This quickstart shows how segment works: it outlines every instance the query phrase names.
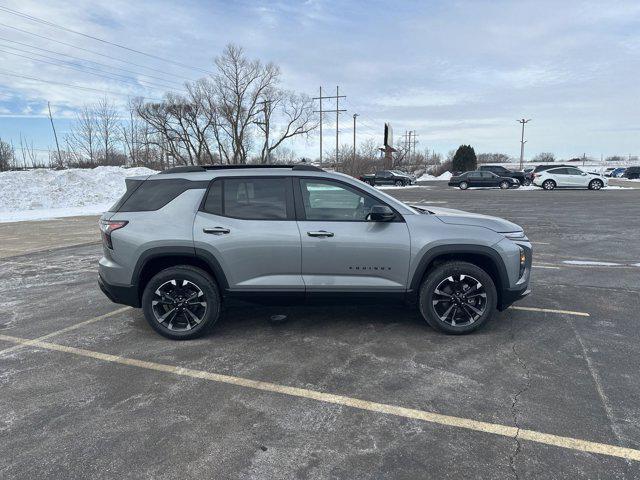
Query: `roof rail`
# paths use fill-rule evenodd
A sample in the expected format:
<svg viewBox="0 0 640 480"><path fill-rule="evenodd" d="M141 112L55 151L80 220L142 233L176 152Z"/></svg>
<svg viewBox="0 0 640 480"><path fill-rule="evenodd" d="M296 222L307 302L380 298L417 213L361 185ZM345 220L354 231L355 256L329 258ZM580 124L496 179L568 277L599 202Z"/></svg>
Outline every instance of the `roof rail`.
<svg viewBox="0 0 640 480"><path fill-rule="evenodd" d="M178 166L180 167L175 167L169 168L160 172L160 174L182 173L197 172L204 172L205 168L201 166Z"/></svg>
<svg viewBox="0 0 640 480"><path fill-rule="evenodd" d="M325 171L322 169L313 165L303 164L292 165L264 164L240 164L238 165L209 165L173 167L162 171L161 174L181 173L198 172L202 172L210 170L224 170L247 169L263 169L276 168L291 169L295 171Z"/></svg>

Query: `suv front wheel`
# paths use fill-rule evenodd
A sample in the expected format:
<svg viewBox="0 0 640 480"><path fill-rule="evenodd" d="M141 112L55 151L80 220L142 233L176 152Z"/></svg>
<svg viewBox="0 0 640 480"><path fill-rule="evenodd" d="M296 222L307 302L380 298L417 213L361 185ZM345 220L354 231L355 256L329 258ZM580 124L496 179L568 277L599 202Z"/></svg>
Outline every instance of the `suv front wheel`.
<svg viewBox="0 0 640 480"><path fill-rule="evenodd" d="M147 321L152 328L165 337L177 340L184 340L199 337L211 328L219 318L221 306L220 294L217 285L210 275L198 268L186 265L166 268L153 276L144 289L142 300L142 307Z"/></svg>
<svg viewBox="0 0 640 480"><path fill-rule="evenodd" d="M482 326L493 314L496 308L497 296L493 280L484 270L473 264L467 262L451 261L437 267L426 276L421 286L419 294L419 308L422 315L429 325L435 329L450 334L464 334L472 332Z"/></svg>

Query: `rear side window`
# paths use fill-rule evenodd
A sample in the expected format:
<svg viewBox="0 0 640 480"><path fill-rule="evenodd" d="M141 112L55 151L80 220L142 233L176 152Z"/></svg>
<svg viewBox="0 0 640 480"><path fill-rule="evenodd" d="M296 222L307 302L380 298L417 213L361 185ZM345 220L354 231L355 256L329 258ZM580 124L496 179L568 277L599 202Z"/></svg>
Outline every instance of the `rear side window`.
<svg viewBox="0 0 640 480"><path fill-rule="evenodd" d="M248 220L286 220L294 217L290 184L290 179L286 178L227 178L213 181L202 209L206 212L218 215Z"/></svg>
<svg viewBox="0 0 640 480"><path fill-rule="evenodd" d="M116 204L113 211L124 212L151 211L157 210L163 207L187 190L195 188L205 189L207 182L190 181L185 179L169 179L165 180L148 180L144 181L134 190L123 198L120 205Z"/></svg>

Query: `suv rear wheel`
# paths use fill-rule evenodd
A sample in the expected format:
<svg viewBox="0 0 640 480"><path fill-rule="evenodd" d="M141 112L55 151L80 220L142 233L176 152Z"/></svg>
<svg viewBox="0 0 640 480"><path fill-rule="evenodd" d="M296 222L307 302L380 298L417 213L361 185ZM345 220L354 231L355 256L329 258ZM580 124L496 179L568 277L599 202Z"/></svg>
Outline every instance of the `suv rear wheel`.
<svg viewBox="0 0 640 480"><path fill-rule="evenodd" d="M159 272L147 284L142 295L142 307L147 321L152 328L165 337L177 340L191 339L201 336L212 327L219 318L221 305L219 290L214 280L204 271L198 268L186 265L167 268Z"/></svg>
<svg viewBox="0 0 640 480"><path fill-rule="evenodd" d="M419 308L422 315L429 325L435 329L450 334L464 334L472 332L482 326L493 314L496 308L497 296L494 283L490 276L481 268L471 263L454 261L445 263L437 267L426 276L421 286L419 294Z"/></svg>

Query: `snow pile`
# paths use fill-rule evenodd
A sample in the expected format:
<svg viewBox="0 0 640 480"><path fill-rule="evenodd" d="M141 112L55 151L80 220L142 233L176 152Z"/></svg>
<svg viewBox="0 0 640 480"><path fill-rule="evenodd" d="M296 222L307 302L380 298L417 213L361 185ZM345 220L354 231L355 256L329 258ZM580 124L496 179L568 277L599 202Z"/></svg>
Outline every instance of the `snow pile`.
<svg viewBox="0 0 640 480"><path fill-rule="evenodd" d="M421 181L442 180L448 181L451 178L452 174L451 172L447 171L438 176L437 177L429 174L424 174L416 180Z"/></svg>
<svg viewBox="0 0 640 480"><path fill-rule="evenodd" d="M75 169L61 170L39 169L24 171L0 172L0 222L43 219L80 215L88 215L99 214L108 209L125 191L125 177L152 175L156 171L143 167L130 168L114 167L97 167L93 169Z"/></svg>

